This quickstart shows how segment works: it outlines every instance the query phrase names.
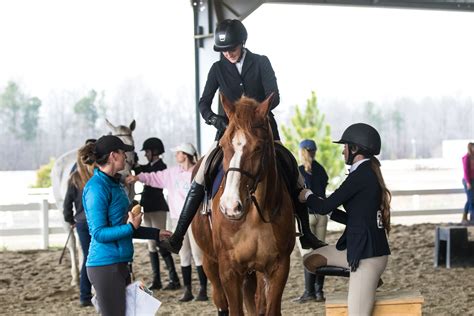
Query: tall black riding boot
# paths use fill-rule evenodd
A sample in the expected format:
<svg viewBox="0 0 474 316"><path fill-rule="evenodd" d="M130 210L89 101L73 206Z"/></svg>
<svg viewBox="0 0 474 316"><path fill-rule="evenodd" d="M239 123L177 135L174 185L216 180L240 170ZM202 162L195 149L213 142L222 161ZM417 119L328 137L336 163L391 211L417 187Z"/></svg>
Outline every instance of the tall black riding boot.
<svg viewBox="0 0 474 316"><path fill-rule="evenodd" d="M325 277L324 275L316 275L316 282L314 283L315 293L315 299L317 302L321 302L325 301L325 299L323 289Z"/></svg>
<svg viewBox="0 0 474 316"><path fill-rule="evenodd" d="M191 270L191 266L184 266L186 267L181 267L182 272L182 276L185 290L181 299L178 300L181 302L186 302L190 301L194 299L194 297L192 294L191 275L192 271Z"/></svg>
<svg viewBox="0 0 474 316"><path fill-rule="evenodd" d="M207 291L207 277L204 271L202 266L196 266L197 271L200 283L200 289L198 295L195 299L195 301L206 301L208 300Z"/></svg>
<svg viewBox="0 0 474 316"><path fill-rule="evenodd" d="M171 237L160 242L160 247L168 250L172 252L177 254L181 248L184 237L200 205L204 198L204 192L205 194L204 186L194 181L193 181L187 196L179 219L175 231Z"/></svg>
<svg viewBox="0 0 474 316"><path fill-rule="evenodd" d="M151 284L147 287L151 290L158 290L162 288L162 285L160 275L160 267L158 253L156 252L149 252L150 262L152 267L153 275L153 280Z"/></svg>
<svg viewBox="0 0 474 316"><path fill-rule="evenodd" d="M180 288L181 287L178 275L177 274L174 263L173 258L170 252L166 250L160 249L160 252L165 262L167 269L169 273L169 284L162 290L175 290Z"/></svg>
<svg viewBox="0 0 474 316"><path fill-rule="evenodd" d="M300 219L302 236L300 236L300 242L303 249L317 249L324 246L327 246L327 244L319 240L312 232L309 225L309 214L306 205L298 201L297 194L294 203L295 201L295 211L298 218Z"/></svg>
<svg viewBox="0 0 474 316"><path fill-rule="evenodd" d="M316 275L308 272L305 268L304 270L305 288L303 295L293 301L295 301L300 303L304 303L315 300L316 296L315 295L315 289Z"/></svg>

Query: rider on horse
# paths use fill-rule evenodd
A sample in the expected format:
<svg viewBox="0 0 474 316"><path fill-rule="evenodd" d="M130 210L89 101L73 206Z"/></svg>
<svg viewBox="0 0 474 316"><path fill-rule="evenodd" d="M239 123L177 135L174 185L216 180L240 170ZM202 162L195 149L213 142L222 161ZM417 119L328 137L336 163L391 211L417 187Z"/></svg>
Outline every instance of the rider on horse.
<svg viewBox="0 0 474 316"><path fill-rule="evenodd" d="M202 116L206 123L217 128L216 138L209 152L204 156L199 169L192 183L174 233L170 238L162 241L160 246L166 248L175 253L181 248L184 236L205 195L204 176L204 171L209 153L217 147L218 141L223 134L229 121L226 116L215 114L211 108L213 98L217 89L231 102L235 102L244 95L261 102L273 94L271 109L275 108L279 103L279 93L275 74L269 60L266 56L255 54L246 48L247 32L243 24L238 20L231 20L227 19L219 23L216 29L214 50L220 52L225 57L214 63L209 72L206 84L198 106ZM326 245L315 237L310 229L307 208L298 201L298 193L304 186L304 182L301 176L293 176L291 185L288 189L293 198L296 215L300 219L302 236L300 240L303 247L316 249ZM275 147L278 157L290 164L289 169L298 170L295 158L287 149L280 145ZM276 122L270 111L269 118L274 140L280 144L280 139Z"/></svg>

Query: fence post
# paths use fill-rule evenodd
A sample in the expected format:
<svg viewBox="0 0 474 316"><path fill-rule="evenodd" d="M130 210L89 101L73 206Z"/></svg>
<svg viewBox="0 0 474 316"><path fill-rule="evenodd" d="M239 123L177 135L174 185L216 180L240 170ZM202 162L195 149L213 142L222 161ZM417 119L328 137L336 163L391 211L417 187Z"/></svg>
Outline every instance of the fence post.
<svg viewBox="0 0 474 316"><path fill-rule="evenodd" d="M42 242L42 249L43 249L47 250L49 246L49 208L48 200L47 199L43 199L40 206L41 213L40 224L41 222Z"/></svg>

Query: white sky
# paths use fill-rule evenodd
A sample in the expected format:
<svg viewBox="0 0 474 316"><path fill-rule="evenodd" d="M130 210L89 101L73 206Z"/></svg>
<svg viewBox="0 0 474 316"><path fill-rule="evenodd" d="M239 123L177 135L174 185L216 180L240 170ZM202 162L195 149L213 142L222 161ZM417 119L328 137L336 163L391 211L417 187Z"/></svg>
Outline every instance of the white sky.
<svg viewBox="0 0 474 316"><path fill-rule="evenodd" d="M406 96L437 96L445 94L467 95L474 96L474 86L472 78L474 71L474 42L472 35L474 28L474 13L459 12L327 6L279 5L266 5L247 18L245 22L250 32L247 46L256 52L268 55L275 69L282 92L282 102L285 97L294 105L294 100L300 98L304 101L309 95L309 91L314 90L321 96L363 101Z"/></svg>
<svg viewBox="0 0 474 316"><path fill-rule="evenodd" d="M472 76L474 72L474 42L471 37L474 26L474 13L457 12L294 5L264 5L244 21L249 31L248 49L269 56L277 75L283 104L302 104L312 90L317 90L319 97L361 101L408 96L474 95ZM175 93L184 86L193 89L194 75L192 28L192 10L188 0L143 0L127 1L1 0L0 5L0 90L11 79L21 82L26 91L41 98L52 90L72 89L104 89L110 93L124 80L138 78L161 93Z"/></svg>

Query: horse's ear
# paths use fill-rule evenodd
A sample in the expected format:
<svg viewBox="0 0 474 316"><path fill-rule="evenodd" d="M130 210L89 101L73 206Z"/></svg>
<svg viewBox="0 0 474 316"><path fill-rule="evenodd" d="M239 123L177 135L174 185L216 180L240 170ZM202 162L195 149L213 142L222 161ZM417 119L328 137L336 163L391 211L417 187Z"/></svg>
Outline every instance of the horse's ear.
<svg viewBox="0 0 474 316"><path fill-rule="evenodd" d="M105 119L107 126L109 126L110 129L115 129L115 126L111 123L107 120L109 119Z"/></svg>
<svg viewBox="0 0 474 316"><path fill-rule="evenodd" d="M131 131L135 131L134 130L136 127L136 122L137 121L133 120L130 125L129 127Z"/></svg>
<svg viewBox="0 0 474 316"><path fill-rule="evenodd" d="M230 118L233 114L235 111L235 105L227 99L223 93L220 93L221 102L223 106L225 112L227 116L228 117Z"/></svg>
<svg viewBox="0 0 474 316"><path fill-rule="evenodd" d="M270 110L270 105L271 105L274 93L272 93L256 108L255 113L256 115L262 117L266 117L268 114Z"/></svg>

